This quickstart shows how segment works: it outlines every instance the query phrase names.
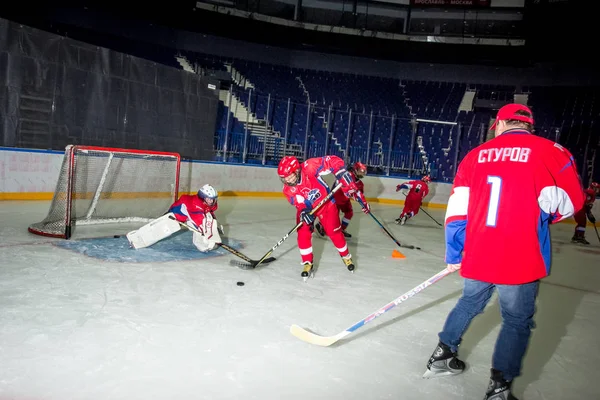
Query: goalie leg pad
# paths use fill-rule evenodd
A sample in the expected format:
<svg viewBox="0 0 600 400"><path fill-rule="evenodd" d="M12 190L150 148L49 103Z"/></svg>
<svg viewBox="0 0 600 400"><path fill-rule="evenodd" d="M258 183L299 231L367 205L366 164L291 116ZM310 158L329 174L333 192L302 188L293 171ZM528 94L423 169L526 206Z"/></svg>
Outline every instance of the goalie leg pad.
<svg viewBox="0 0 600 400"><path fill-rule="evenodd" d="M169 213L156 219L136 230L130 232L126 235L131 245L134 249L138 249L148 247L180 230L181 228L180 224L175 220L169 218L170 216L174 217L174 213Z"/></svg>

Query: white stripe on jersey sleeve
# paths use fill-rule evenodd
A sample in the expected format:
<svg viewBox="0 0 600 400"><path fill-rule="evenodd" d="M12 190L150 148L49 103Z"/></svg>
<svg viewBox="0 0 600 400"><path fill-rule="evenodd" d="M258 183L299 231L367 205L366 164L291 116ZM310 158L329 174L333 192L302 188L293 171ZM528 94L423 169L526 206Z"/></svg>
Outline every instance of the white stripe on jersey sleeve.
<svg viewBox="0 0 600 400"><path fill-rule="evenodd" d="M457 187L453 188L453 192L448 200L448 204L445 219L446 222L450 218L460 216L466 217L468 208L469 200L469 195L470 191L469 187Z"/></svg>
<svg viewBox="0 0 600 400"><path fill-rule="evenodd" d="M575 211L574 206L566 191L559 187L555 186L547 186L542 189L538 198L538 203L542 211L554 216L559 218L552 222L557 222L573 215Z"/></svg>

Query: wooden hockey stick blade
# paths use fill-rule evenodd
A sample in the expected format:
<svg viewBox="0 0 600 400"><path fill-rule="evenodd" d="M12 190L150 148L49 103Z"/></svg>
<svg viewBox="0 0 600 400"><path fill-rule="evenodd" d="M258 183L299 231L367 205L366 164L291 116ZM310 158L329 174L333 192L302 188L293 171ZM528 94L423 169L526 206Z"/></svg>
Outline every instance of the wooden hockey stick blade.
<svg viewBox="0 0 600 400"><path fill-rule="evenodd" d="M320 346L327 347L335 343L350 333L351 332L345 331L333 336L326 337L318 335L308 331L300 326L293 324L290 329L290 333L299 339L305 342L316 345Z"/></svg>

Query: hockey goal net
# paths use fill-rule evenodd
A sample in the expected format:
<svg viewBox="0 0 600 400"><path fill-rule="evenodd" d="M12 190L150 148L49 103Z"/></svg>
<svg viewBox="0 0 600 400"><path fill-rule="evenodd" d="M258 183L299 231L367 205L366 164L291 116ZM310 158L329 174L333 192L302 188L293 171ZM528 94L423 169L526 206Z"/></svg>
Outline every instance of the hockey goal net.
<svg viewBox="0 0 600 400"><path fill-rule="evenodd" d="M29 226L29 232L41 235L69 239L76 225L106 223L133 222L144 222L158 217L166 212L168 208L178 197L180 162L179 154L173 153L87 146L68 145L66 149L52 202L48 214L44 220Z"/></svg>

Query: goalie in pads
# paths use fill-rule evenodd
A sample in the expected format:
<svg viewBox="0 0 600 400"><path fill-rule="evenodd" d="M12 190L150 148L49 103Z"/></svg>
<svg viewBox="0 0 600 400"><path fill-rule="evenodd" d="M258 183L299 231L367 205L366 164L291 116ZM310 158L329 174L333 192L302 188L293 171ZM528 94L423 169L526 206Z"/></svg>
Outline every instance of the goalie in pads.
<svg viewBox="0 0 600 400"><path fill-rule="evenodd" d="M214 214L218 207L218 193L212 186L206 184L198 191L197 195L183 195L174 203L170 207L166 214L154 220L138 229L128 233L127 237L131 245L135 249L148 247L180 230L181 226L179 222L186 224L193 232L193 244L202 252L207 252L214 249L221 241L217 221Z"/></svg>

